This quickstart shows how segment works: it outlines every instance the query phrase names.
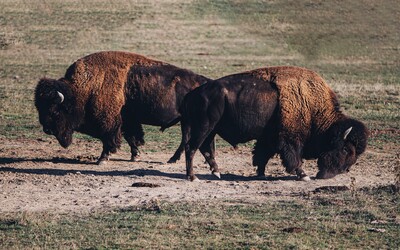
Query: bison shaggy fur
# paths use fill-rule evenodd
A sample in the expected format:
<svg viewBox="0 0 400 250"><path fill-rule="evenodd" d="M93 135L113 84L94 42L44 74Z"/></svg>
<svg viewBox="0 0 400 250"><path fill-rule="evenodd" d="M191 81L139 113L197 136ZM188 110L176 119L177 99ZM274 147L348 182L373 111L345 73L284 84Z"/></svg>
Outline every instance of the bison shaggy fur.
<svg viewBox="0 0 400 250"><path fill-rule="evenodd" d="M144 143L142 124L161 126L165 129L169 121L180 116L178 109L185 95L191 90L209 80L205 77L160 61L150 59L133 53L113 51L105 51L88 55L74 62L67 70L64 77L57 80L44 78L38 82L35 93L35 105L39 114L39 120L47 134L54 135L63 147L68 147L72 142L72 135L75 131L90 135L101 140L103 144L103 150L99 159L98 164L108 160L110 153L114 153L120 145L122 134L131 147L132 161L139 155L138 147ZM170 161L176 161L183 150L182 144Z"/></svg>
<svg viewBox="0 0 400 250"><path fill-rule="evenodd" d="M368 130L362 123L343 114L335 94L321 77L313 71L298 67L283 66L263 68L224 77L217 80L212 80L192 91L185 98L181 108L182 117L181 126L185 147L187 176L192 180L196 179L193 170L192 162L195 152L199 149L206 159L215 175L220 176L212 145L213 139L217 134L234 146L254 139L257 140L253 152L253 165L257 167L258 176L264 176L265 167L269 159L278 153L288 173L296 174L299 179L310 180L301 167L303 159L317 159L319 171L316 178L330 178L340 173L347 172L357 159L366 149L368 134Z"/></svg>

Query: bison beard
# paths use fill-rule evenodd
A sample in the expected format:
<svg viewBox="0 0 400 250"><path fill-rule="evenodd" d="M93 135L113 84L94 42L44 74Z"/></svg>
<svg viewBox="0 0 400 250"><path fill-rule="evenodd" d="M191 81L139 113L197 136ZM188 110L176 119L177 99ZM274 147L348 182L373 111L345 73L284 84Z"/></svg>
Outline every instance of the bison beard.
<svg viewBox="0 0 400 250"><path fill-rule="evenodd" d="M74 131L80 132L100 139L103 144L103 150L98 160L98 164L106 162L111 154L116 152L120 145L123 136L131 147L131 160L136 160L139 154L138 146L145 144L142 124L160 126L164 129L169 127L168 122L172 120L179 120L180 115L178 109L185 95L191 90L210 79L160 61L153 60L137 54L113 51L106 51L89 55L78 60L67 69L64 77L58 80L44 78L39 81L35 91L35 105L39 114L39 119L45 133L54 135L63 147L68 147L72 142L72 135ZM178 160L183 150L183 143L171 158L170 163Z"/></svg>
<svg viewBox="0 0 400 250"><path fill-rule="evenodd" d="M306 69L295 67L269 67L224 77L214 81L210 81L189 93L185 98L181 108L182 119L181 124L183 140L185 145L186 171L188 178L193 181L197 179L193 172L193 157L198 148L209 164L213 174L219 177L219 169L214 157L215 153L211 143L217 134L234 146L239 143L247 142L253 139L257 139L253 153L253 165L257 167L257 175L264 176L266 163L274 154L279 154L287 172L295 174L302 180L310 180L301 167L303 159L318 159L318 165L319 171L316 178L331 178L338 174L349 171L350 167L365 150L367 144L368 130L361 122L347 117L340 111L340 107L335 94L318 74Z"/></svg>

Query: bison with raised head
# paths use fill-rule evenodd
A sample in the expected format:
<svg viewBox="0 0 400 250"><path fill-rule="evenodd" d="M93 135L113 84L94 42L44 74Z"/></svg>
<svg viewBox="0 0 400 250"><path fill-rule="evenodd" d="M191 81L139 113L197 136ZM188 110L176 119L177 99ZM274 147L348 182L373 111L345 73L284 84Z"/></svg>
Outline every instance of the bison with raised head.
<svg viewBox="0 0 400 250"><path fill-rule="evenodd" d="M214 157L214 150L211 144L215 135L219 135L233 146L253 139L257 139L253 152L253 165L257 167L258 176L264 176L265 167L269 159L276 154L280 155L287 172L295 174L302 180L310 179L302 169L302 159L317 159L319 171L316 177L324 179L349 171L351 165L355 163L359 155L365 151L367 143L368 130L361 122L346 116L341 112L337 97L321 77L316 73L306 69L297 67L268 67L224 77L214 81L212 80L192 91L185 98L181 108L182 119L181 124L183 139L185 146L187 176L191 180L197 179L193 172L192 160L195 153L199 148L209 165L213 174L220 178L219 170Z"/></svg>
<svg viewBox="0 0 400 250"><path fill-rule="evenodd" d="M124 52L109 51L91 54L76 61L67 69L64 77L57 80L44 78L39 81L35 93L35 105L39 114L39 119L45 133L55 136L63 147L68 147L72 142L72 134L76 131L101 139L103 146L103 150L98 160L99 164L108 160L110 153L115 153L121 142L122 133L131 148L132 161L139 155L138 147L144 143L142 124L161 126L165 129L169 121L180 116L178 109L185 95L191 90L209 80L205 77L163 62L150 59L140 55ZM172 162L179 158L183 149L182 144L170 160Z"/></svg>

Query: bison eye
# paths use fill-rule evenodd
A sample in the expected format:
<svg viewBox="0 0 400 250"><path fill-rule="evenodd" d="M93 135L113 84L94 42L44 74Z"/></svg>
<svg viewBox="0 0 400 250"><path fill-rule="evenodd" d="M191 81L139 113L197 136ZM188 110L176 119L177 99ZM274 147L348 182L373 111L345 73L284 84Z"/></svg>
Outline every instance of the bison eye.
<svg viewBox="0 0 400 250"><path fill-rule="evenodd" d="M347 147L343 147L343 152L347 154L349 153L349 149Z"/></svg>

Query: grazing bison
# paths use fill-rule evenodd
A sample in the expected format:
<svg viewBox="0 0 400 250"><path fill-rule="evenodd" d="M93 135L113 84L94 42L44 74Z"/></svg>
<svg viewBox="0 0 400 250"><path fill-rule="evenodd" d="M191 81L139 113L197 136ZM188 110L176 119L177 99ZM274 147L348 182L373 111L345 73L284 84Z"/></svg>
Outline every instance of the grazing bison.
<svg viewBox="0 0 400 250"><path fill-rule="evenodd" d="M72 133L76 131L101 139L103 146L103 150L97 164L105 162L109 157L110 153L115 153L121 142L121 133L131 147L132 160L138 157L139 152L138 147L144 143L142 124L160 126L164 129L168 127L167 122L180 116L178 109L185 95L194 88L207 81L205 77L160 61L152 60L140 55L123 52L109 51L91 54L76 61L68 68L64 77L58 80L44 78L39 81L35 93L35 105L39 114L39 119L45 133L55 136L63 147L68 147L72 142ZM171 163L178 159L183 151L182 144L170 160Z"/></svg>
<svg viewBox="0 0 400 250"><path fill-rule="evenodd" d="M318 165L319 171L316 178L331 178L338 174L349 171L351 165L355 163L359 155L364 152L367 144L368 130L361 122L347 117L341 111L336 95L319 75L309 70L297 67L269 67L232 75L210 81L187 94L181 107L182 118L181 123L183 141L185 145L186 165L187 176L192 180L197 179L193 172L192 162L195 152L199 149L209 164L213 174L220 178L219 170L214 158L214 150L211 144L215 135L219 135L233 146L253 139L257 139L253 152L253 165L257 167L257 176L264 176L265 167L269 159L278 152L288 173L295 173L301 181L310 179L302 169L302 159L318 159Z"/></svg>

